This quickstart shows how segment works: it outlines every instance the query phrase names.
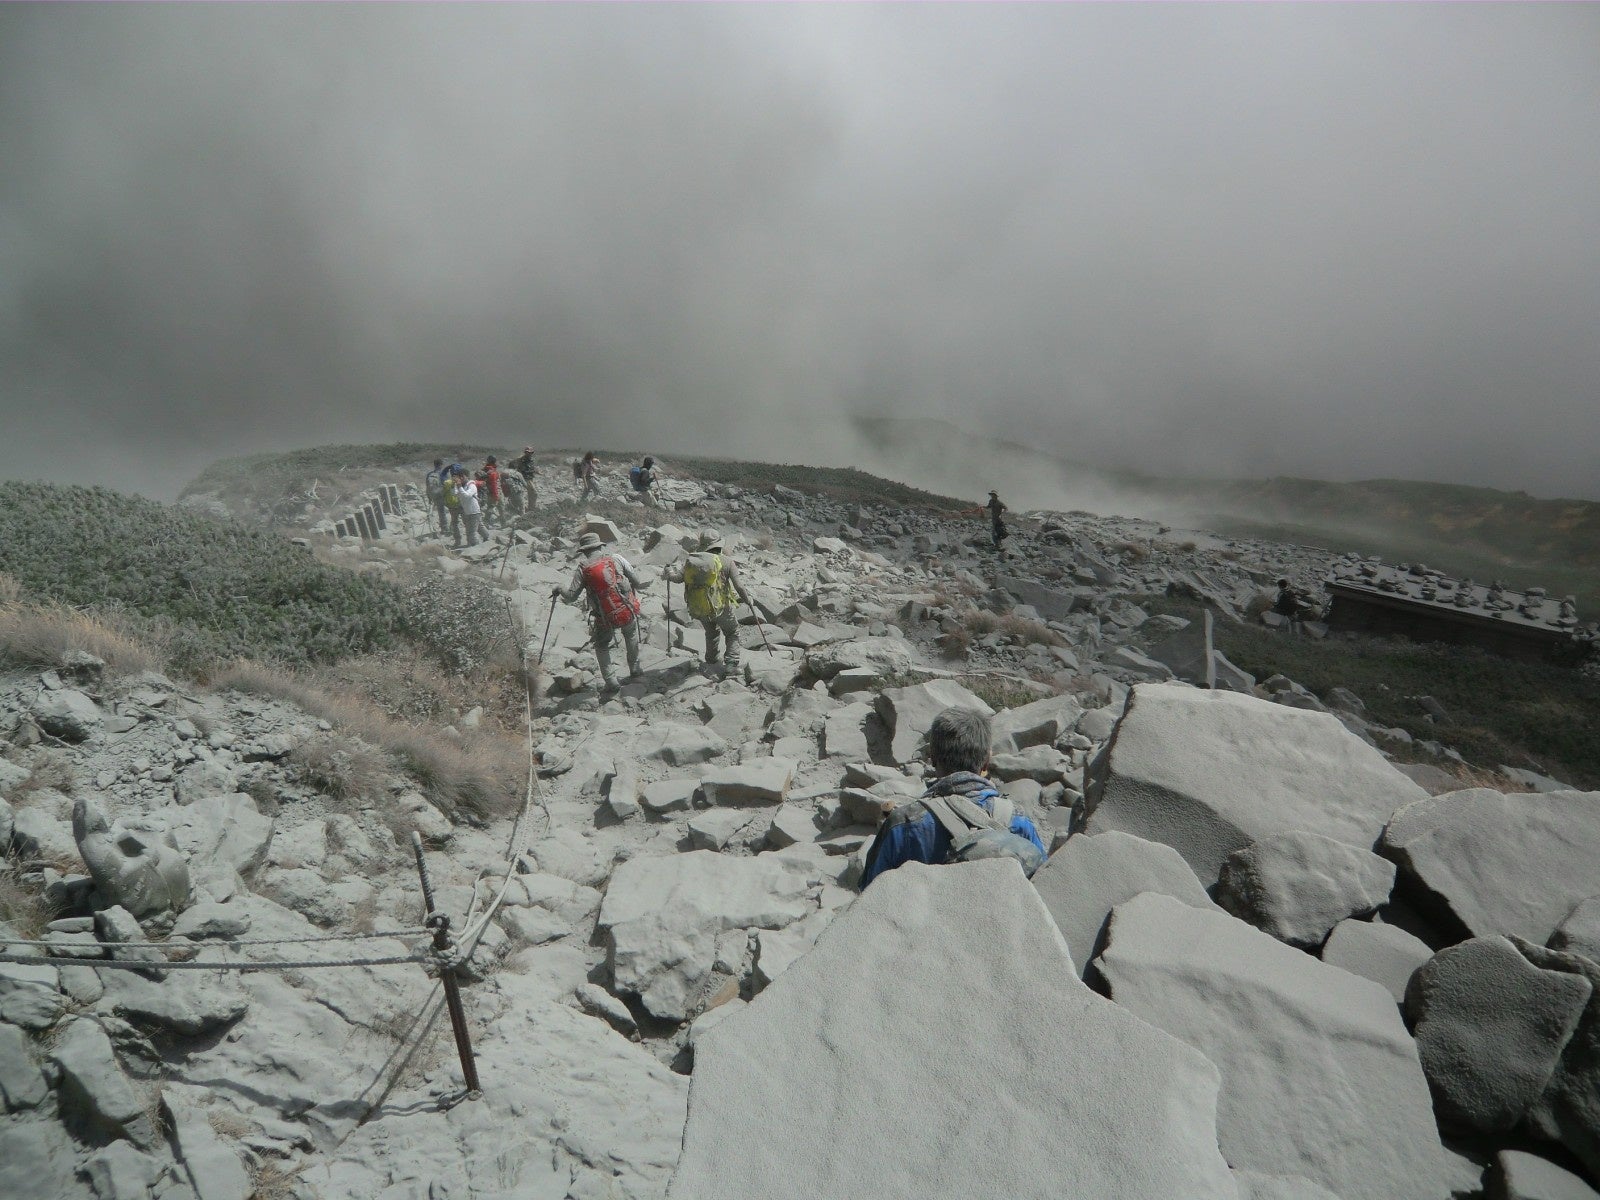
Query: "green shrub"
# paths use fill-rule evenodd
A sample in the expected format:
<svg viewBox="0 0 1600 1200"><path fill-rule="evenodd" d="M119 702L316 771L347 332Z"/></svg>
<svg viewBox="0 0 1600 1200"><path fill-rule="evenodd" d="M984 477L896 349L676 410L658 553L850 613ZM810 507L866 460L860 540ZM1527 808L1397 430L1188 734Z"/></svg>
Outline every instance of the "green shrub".
<svg viewBox="0 0 1600 1200"><path fill-rule="evenodd" d="M173 667L201 675L211 662L239 657L262 658L288 664L325 662L393 646L405 631L398 591L380 581L320 563L302 549L271 533L104 489L0 482L0 570L15 578L24 601L100 609L122 627L144 632L165 643Z"/></svg>

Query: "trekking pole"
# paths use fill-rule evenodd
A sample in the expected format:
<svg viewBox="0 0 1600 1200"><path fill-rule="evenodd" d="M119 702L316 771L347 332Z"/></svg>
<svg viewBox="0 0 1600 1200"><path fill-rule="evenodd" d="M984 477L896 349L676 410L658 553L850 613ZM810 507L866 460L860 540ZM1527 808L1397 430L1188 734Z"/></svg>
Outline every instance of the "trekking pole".
<svg viewBox="0 0 1600 1200"><path fill-rule="evenodd" d="M496 580L502 580L512 550L515 545L515 539L514 535L516 531L517 519L513 518L511 525L507 528L508 538L506 550Z"/></svg>
<svg viewBox="0 0 1600 1200"><path fill-rule="evenodd" d="M454 949L449 931L450 921L448 914L435 911L432 887L425 860L420 832L412 830L412 843L420 878L426 912L425 924L433 929L433 950L441 957L440 974L468 1096L471 1100L478 1098L482 1091L478 1077L459 989L455 964L443 959Z"/></svg>
<svg viewBox="0 0 1600 1200"><path fill-rule="evenodd" d="M556 598L552 597L547 623L536 664L537 668L542 668L542 662L547 644L555 607L557 602Z"/></svg>
<svg viewBox="0 0 1600 1200"><path fill-rule="evenodd" d="M664 618L667 656L671 657L673 652L670 604L671 580L666 578L666 592L664 600Z"/></svg>
<svg viewBox="0 0 1600 1200"><path fill-rule="evenodd" d="M770 654L771 648L765 634L762 619L760 614L755 608L752 601L746 598L746 603L750 610L752 615L756 617L756 626L765 650Z"/></svg>

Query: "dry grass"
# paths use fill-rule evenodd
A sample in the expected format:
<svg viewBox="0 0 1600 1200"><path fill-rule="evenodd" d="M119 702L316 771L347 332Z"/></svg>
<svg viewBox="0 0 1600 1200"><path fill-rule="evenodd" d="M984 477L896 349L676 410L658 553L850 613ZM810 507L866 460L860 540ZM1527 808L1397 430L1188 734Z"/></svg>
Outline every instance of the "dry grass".
<svg viewBox="0 0 1600 1200"><path fill-rule="evenodd" d="M306 1164L287 1169L265 1159L257 1159L249 1164L252 1180L252 1190L248 1200L294 1200L298 1192L298 1178Z"/></svg>
<svg viewBox="0 0 1600 1200"><path fill-rule="evenodd" d="M287 759L288 766L296 779L350 809L374 805L386 796L390 761L383 753L355 739L331 734L324 734L296 746Z"/></svg>
<svg viewBox="0 0 1600 1200"><path fill-rule="evenodd" d="M497 730L474 731L457 742L426 727L393 718L361 695L319 686L304 675L241 660L214 675L213 686L281 699L329 722L335 730L391 757L396 767L411 776L431 802L448 816L479 821L515 810L526 759L519 741ZM330 768L330 782L360 795L372 782L363 778L366 765L349 758L345 765L308 763L308 770L320 765ZM348 778L335 777L341 769Z"/></svg>
<svg viewBox="0 0 1600 1200"><path fill-rule="evenodd" d="M973 609L963 615L961 619L970 635L976 637L998 632L1023 644L1066 645L1065 640L1041 621L1017 616L1013 614L999 615L980 609Z"/></svg>
<svg viewBox="0 0 1600 1200"><path fill-rule="evenodd" d="M30 776L11 791L8 798L14 807L24 807L31 802L35 793L46 790L53 790L71 795L77 787L78 779L70 758L62 753L46 749L36 749L26 762L18 763L30 771Z"/></svg>
<svg viewBox="0 0 1600 1200"><path fill-rule="evenodd" d="M1149 557L1150 548L1147 543L1125 540L1121 540L1110 545L1108 549L1114 552L1122 554L1134 562L1140 562Z"/></svg>
<svg viewBox="0 0 1600 1200"><path fill-rule="evenodd" d="M60 665L67 653L80 650L98 657L116 674L162 669L165 656L148 635L138 635L111 616L93 616L59 604L30 604L20 598L20 589L12 578L0 575L0 665L51 668Z"/></svg>
<svg viewBox="0 0 1600 1200"><path fill-rule="evenodd" d="M10 857L0 858L0 922L8 926L18 935L27 939L41 938L47 924L55 916L54 912L41 895L21 881L17 862Z"/></svg>

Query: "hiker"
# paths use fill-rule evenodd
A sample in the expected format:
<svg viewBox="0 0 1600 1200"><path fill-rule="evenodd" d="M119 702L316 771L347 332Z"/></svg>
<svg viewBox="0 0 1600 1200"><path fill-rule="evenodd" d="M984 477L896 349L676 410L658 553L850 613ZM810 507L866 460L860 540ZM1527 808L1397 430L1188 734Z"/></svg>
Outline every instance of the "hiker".
<svg viewBox="0 0 1600 1200"><path fill-rule="evenodd" d="M522 455L510 461L510 466L520 474L524 481L529 484L531 489L532 478L535 472L534 461L534 449L530 446L525 446Z"/></svg>
<svg viewBox="0 0 1600 1200"><path fill-rule="evenodd" d="M446 482L448 475L442 458L434 458L433 465L434 469L425 475L425 490L428 502L437 515L439 531L442 537L448 524L449 510L445 502Z"/></svg>
<svg viewBox="0 0 1600 1200"><path fill-rule="evenodd" d="M444 506L444 515L448 520L441 519L441 536L444 531L444 526L447 522L455 547L459 548L461 544L461 514L458 487L460 467L446 468L442 476L442 490Z"/></svg>
<svg viewBox="0 0 1600 1200"><path fill-rule="evenodd" d="M921 799L897 806L886 817L867 856L861 882L863 890L881 874L911 860L932 865L992 857L1015 857L1029 877L1043 864L1047 851L1034 824L1005 798L983 774L990 762L991 730L988 718L976 709L949 706L935 717L928 735L929 758L939 776Z"/></svg>
<svg viewBox="0 0 1600 1200"><path fill-rule="evenodd" d="M1305 617L1314 607L1308 597L1292 588L1288 579L1280 578L1277 582L1278 591L1270 611L1286 618L1290 632L1295 633L1301 632L1302 623Z"/></svg>
<svg viewBox="0 0 1600 1200"><path fill-rule="evenodd" d="M576 478L583 484L579 496L580 501L585 500L592 494L598 496L599 490L596 475L598 468L596 453L592 450L585 453L581 461L576 468Z"/></svg>
<svg viewBox="0 0 1600 1200"><path fill-rule="evenodd" d="M655 507L656 501L651 491L656 479L653 457L645 456L640 464L630 468L629 479L634 492L645 505Z"/></svg>
<svg viewBox="0 0 1600 1200"><path fill-rule="evenodd" d="M701 537L700 550L692 554L680 565L669 569L667 577L671 582L683 582L685 602L690 614L701 622L705 639L705 664L709 669L718 667L719 641L724 642L726 647L721 659L721 667L724 673L736 670L740 659L740 648L736 635L739 602L750 603L733 561L723 555L721 534L709 529Z"/></svg>
<svg viewBox="0 0 1600 1200"><path fill-rule="evenodd" d="M999 556L1005 558L1005 553L1002 543L1008 535L1008 530L1002 519L1002 514L1008 510L1006 506L999 498L996 491L990 490L989 499L985 507L991 516L991 531L994 548Z"/></svg>
<svg viewBox="0 0 1600 1200"><path fill-rule="evenodd" d="M483 528L478 486L467 474L465 468L458 468L454 476L454 489L460 521L452 526L452 532L455 537L455 548L462 548L458 529L461 522L465 524L467 547L487 541Z"/></svg>
<svg viewBox="0 0 1600 1200"><path fill-rule="evenodd" d="M618 687L611 663L611 649L617 630L622 632L631 679L641 676L639 631L641 606L638 594L643 586L630 564L620 555L606 553L598 536L590 531L581 536L577 549L580 561L568 586L554 589L551 596L573 604L581 593L587 591L594 649L604 684L602 694L615 692Z"/></svg>
<svg viewBox="0 0 1600 1200"><path fill-rule="evenodd" d="M495 456L486 457L484 466L478 474L478 478L481 484L482 506L484 515L483 522L486 527L499 525L503 495L501 475Z"/></svg>

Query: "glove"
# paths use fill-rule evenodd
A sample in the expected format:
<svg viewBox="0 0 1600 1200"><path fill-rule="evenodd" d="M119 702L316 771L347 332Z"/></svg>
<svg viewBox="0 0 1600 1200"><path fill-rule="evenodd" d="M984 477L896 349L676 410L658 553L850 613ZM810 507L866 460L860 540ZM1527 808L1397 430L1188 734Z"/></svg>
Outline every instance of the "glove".
<svg viewBox="0 0 1600 1200"><path fill-rule="evenodd" d="M559 599L562 593L560 588L556 588L551 591L550 595L553 600Z"/></svg>

